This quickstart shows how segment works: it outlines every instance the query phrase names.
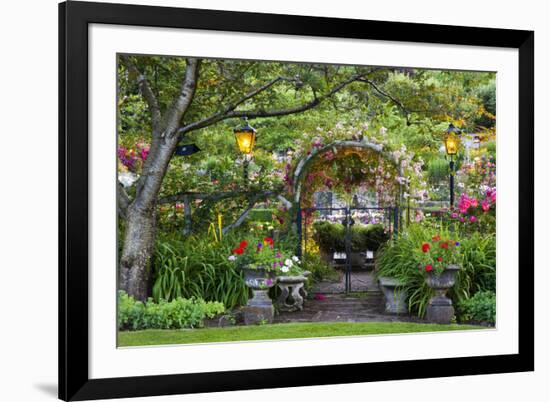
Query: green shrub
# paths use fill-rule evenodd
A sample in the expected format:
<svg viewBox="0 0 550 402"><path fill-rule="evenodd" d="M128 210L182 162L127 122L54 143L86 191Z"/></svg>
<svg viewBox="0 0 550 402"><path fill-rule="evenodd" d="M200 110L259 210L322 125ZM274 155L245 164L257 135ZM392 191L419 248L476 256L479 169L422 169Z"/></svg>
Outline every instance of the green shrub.
<svg viewBox="0 0 550 402"><path fill-rule="evenodd" d="M124 291L119 291L118 322L119 329L124 330L159 329L176 329L202 327L204 318L211 318L224 312L225 308L223 304L218 302L205 302L204 300L192 298L191 299L177 298L169 302L163 299L156 303L150 298L147 302L143 303L127 295Z"/></svg>
<svg viewBox="0 0 550 402"><path fill-rule="evenodd" d="M374 251L374 252L378 251L380 247L388 241L390 237L390 235L385 229L383 225L379 224L372 224L367 226L367 230L363 233L365 249Z"/></svg>
<svg viewBox="0 0 550 402"><path fill-rule="evenodd" d="M272 209L260 208L256 208L251 210L247 217L247 220L250 221L271 222L273 219L273 214L276 213L276 209L270 208Z"/></svg>
<svg viewBox="0 0 550 402"><path fill-rule="evenodd" d="M339 278L339 273L325 261L321 257L318 253L305 253L302 259L302 267L303 269L311 272L311 277L314 282L319 282L325 280L335 280Z"/></svg>
<svg viewBox="0 0 550 402"><path fill-rule="evenodd" d="M327 221L316 221L313 226L314 231L313 238L318 244L320 249L326 252L331 253L338 251L343 251L345 248L344 235L345 237L345 226L339 223L331 223Z"/></svg>
<svg viewBox="0 0 550 402"><path fill-rule="evenodd" d="M492 291L480 291L470 298L461 301L457 306L457 315L460 321L467 321L484 322L492 324L495 324L496 318L496 294Z"/></svg>
<svg viewBox="0 0 550 402"><path fill-rule="evenodd" d="M436 159L432 159L428 164L428 177L431 182L436 183L448 177L449 173L449 163L446 159L438 158Z"/></svg>
<svg viewBox="0 0 550 402"><path fill-rule="evenodd" d="M363 224L357 224L351 227L351 251L356 252L362 252L368 250L377 251L381 245L389 239L389 234L385 232L383 225L377 224L361 225ZM327 221L319 221L314 223L314 231L313 238L322 250L329 253L345 251L345 225L338 223L331 223Z"/></svg>
<svg viewBox="0 0 550 402"><path fill-rule="evenodd" d="M398 238L389 242L379 250L376 260L376 277L382 276L396 278L406 284L405 289L408 295L409 310L415 312L420 316L424 316L427 304L432 295L432 290L425 284L424 273L418 251L422 243L431 239L435 232L431 229L418 224L412 224ZM455 285L447 293L456 304L466 299L480 290L494 290L496 279L496 239L494 235L483 235L475 233L466 238L459 238L443 230L439 232L443 238L454 237L460 244L460 264L461 268L456 277Z"/></svg>

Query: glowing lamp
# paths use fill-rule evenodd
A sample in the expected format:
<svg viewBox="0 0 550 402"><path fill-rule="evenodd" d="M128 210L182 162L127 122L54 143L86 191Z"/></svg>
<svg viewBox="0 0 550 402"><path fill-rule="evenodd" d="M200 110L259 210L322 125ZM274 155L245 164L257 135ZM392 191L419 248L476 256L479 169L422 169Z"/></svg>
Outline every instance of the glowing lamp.
<svg viewBox="0 0 550 402"><path fill-rule="evenodd" d="M445 132L446 134L444 140L445 149L447 154L452 156L457 154L460 143L460 130L451 123L448 128Z"/></svg>
<svg viewBox="0 0 550 402"><path fill-rule="evenodd" d="M256 135L256 130L248 124L248 120L245 120L245 125L234 129L235 138L240 152L246 155L250 154L252 151L255 143Z"/></svg>

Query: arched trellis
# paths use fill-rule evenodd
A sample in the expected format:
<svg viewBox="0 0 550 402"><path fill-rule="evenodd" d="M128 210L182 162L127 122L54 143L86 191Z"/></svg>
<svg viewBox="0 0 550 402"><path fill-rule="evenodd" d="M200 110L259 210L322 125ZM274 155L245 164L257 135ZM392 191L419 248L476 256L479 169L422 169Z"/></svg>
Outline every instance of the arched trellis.
<svg viewBox="0 0 550 402"><path fill-rule="evenodd" d="M369 142L365 140L361 141L348 141L343 140L339 141L335 141L325 146L314 149L301 159L297 163L292 175L292 204L296 211L295 219L294 223L298 234L299 242L297 253L301 256L302 228L302 208L301 201L303 194L304 181L311 167L317 159L330 151L334 153L345 151L351 151L357 153L374 153L381 157L395 167L396 171L399 176L403 175L401 164L393 156L390 152L386 151L382 145ZM399 207L402 195L402 187L400 183L395 193L393 206L396 220L399 214Z"/></svg>

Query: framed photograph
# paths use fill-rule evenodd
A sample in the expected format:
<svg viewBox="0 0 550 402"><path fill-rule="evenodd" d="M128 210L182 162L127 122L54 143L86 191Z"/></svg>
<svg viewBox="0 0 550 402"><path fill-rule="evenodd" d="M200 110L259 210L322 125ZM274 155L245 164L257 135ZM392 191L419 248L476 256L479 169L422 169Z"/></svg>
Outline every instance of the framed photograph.
<svg viewBox="0 0 550 402"><path fill-rule="evenodd" d="M59 397L64 400L83 400L529 371L534 370L534 162L534 32L528 31L68 1L59 5L59 200Z"/></svg>

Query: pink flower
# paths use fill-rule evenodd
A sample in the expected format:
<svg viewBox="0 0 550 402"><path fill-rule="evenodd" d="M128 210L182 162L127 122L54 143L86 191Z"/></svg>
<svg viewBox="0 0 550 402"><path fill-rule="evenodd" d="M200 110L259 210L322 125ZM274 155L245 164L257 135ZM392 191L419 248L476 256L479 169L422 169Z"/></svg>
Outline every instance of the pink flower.
<svg viewBox="0 0 550 402"><path fill-rule="evenodd" d="M490 206L487 200L484 200L482 203L482 209L485 213L486 212L490 209Z"/></svg>
<svg viewBox="0 0 550 402"><path fill-rule="evenodd" d="M144 162L147 158L150 150L149 147L144 147L141 151L141 158Z"/></svg>
<svg viewBox="0 0 550 402"><path fill-rule="evenodd" d="M476 217L472 215L471 217L470 215L470 222L474 223L475 221L476 223L477 219Z"/></svg>
<svg viewBox="0 0 550 402"><path fill-rule="evenodd" d="M460 198L458 207L461 213L466 213L468 209L471 205L471 201L466 194L462 193Z"/></svg>

